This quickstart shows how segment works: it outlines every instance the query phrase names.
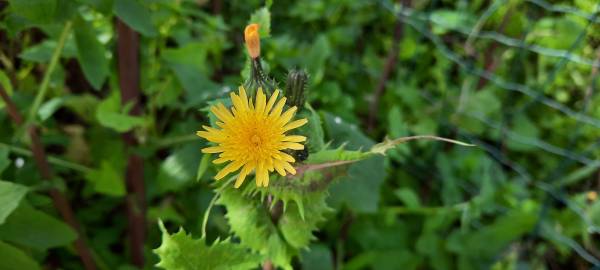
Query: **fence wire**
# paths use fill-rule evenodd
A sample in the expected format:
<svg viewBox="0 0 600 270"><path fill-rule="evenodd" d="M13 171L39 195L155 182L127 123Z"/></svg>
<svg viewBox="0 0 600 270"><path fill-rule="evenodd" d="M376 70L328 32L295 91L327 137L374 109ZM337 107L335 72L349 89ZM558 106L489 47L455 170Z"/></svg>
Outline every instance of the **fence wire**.
<svg viewBox="0 0 600 270"><path fill-rule="evenodd" d="M441 124L479 146L494 160L514 172L521 182L545 193L544 202L539 213L539 219L532 234L559 242L570 248L579 256L596 268L600 268L600 259L589 252L575 240L561 234L543 222L549 218L547 211L553 200L561 202L582 220L590 234L600 233L600 226L594 222L579 204L570 199L564 188L570 181L558 181L566 176L569 168L577 164L585 166L581 170L572 173L591 172L600 168L600 161L594 157L594 151L600 150L600 139L592 142L581 150L575 149L584 127L600 128L600 120L588 114L591 101L597 92L595 88L599 73L600 59L590 59L574 53L588 35L590 27L599 25L600 2L596 6L592 14L570 6L552 4L543 0L525 0L526 3L546 13L557 13L584 18L587 22L567 50L548 48L492 31L482 31L484 25L492 15L509 1L503 0L494 1L485 7L473 27L453 26L450 30L443 20L438 19L430 12L416 10L400 4L395 4L387 0L383 0L378 3L403 23L419 34L447 59L451 61L465 73L477 79L485 79L500 89L518 93L529 98L528 102L515 110L504 112L509 114L523 113L535 104L541 104L576 121L576 125L570 133L566 147L557 146L537 138L524 136L511 130L502 122L463 110L459 106L455 113L482 123L488 128L501 131L506 140L521 143L563 158L561 162L546 175L540 179L534 179L526 167L509 158L506 153L497 147L486 142L485 138L465 131L445 119ZM441 36L433 33L430 27L442 27L465 37L464 47L466 52L476 42L494 42L515 50L522 55L525 52L558 59L546 80L539 86L533 87L518 82L514 82L481 68L477 67L470 56L454 51L443 42ZM581 108L577 111L545 95L545 90L553 85L558 74L568 64L587 66L592 68L591 85L585 95ZM438 101L425 90L420 93L424 99L433 104ZM468 75L465 79L459 100L463 98L463 90L474 87L467 83ZM477 193L464 187L470 193ZM430 171L426 174L437 174Z"/></svg>

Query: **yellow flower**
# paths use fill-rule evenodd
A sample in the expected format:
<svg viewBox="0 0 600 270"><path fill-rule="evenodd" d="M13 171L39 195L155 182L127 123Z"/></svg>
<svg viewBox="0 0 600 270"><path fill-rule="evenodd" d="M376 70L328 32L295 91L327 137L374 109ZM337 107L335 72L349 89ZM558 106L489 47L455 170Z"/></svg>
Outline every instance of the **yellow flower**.
<svg viewBox="0 0 600 270"><path fill-rule="evenodd" d="M295 162L293 157L283 152L284 149L303 150L305 146L299 143L306 141L306 137L295 135L286 135L286 133L307 123L307 119L291 121L297 109L295 106L283 112L286 100L285 96L278 100L279 90L275 91L268 101L259 87L254 104L247 96L244 87L239 87L239 94L231 93L231 99L233 106L230 110L220 103L210 108L211 112L220 120L216 123L221 129L204 126L205 131L198 131L197 135L218 145L202 149L202 153L220 153L218 158L212 162L218 164L229 162L215 177L217 181L231 173L241 169L234 186L238 188L243 182L247 175L255 170L256 176L256 185L267 187L269 182L269 172L276 171L284 177L286 173L295 174L296 172L291 163Z"/></svg>

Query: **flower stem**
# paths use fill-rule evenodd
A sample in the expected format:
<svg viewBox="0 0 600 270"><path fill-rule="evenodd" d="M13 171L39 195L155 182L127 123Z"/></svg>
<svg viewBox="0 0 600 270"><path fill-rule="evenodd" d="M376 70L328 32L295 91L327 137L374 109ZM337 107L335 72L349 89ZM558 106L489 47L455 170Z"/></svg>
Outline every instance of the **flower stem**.
<svg viewBox="0 0 600 270"><path fill-rule="evenodd" d="M33 120L38 110L41 105L48 90L51 76L59 60L67 38L71 31L72 26L72 22L68 21L63 28L62 32L60 36L56 47L51 58L51 60L45 73L34 101L24 126L27 127Z"/></svg>
<svg viewBox="0 0 600 270"><path fill-rule="evenodd" d="M208 220L211 210L216 202L219 196L220 195L216 194L215 195L210 202L205 212L203 217L202 228L202 233L201 237L203 240L206 236L206 229L208 221Z"/></svg>

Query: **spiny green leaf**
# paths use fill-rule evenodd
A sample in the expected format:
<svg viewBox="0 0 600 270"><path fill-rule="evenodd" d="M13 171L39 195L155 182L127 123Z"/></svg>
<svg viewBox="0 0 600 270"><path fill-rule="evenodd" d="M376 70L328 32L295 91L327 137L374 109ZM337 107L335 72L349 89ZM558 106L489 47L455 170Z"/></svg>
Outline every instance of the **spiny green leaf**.
<svg viewBox="0 0 600 270"><path fill-rule="evenodd" d="M156 266L170 270L200 270L205 269L210 270L217 269L221 270L230 269L255 269L262 260L261 256L252 253L238 244L231 243L229 238L223 241L217 239L212 245L207 246L204 238L194 239L181 228L176 234L169 234L160 220L159 225L162 235L162 245L153 251L159 256L160 261Z"/></svg>
<svg viewBox="0 0 600 270"><path fill-rule="evenodd" d="M251 16L249 23L256 23L260 25L259 29L259 33L262 38L268 37L270 36L271 16L269 9L266 6L255 11Z"/></svg>
<svg viewBox="0 0 600 270"><path fill-rule="evenodd" d="M275 265L287 269L292 269L291 264L292 257L297 254L296 250L282 239L279 235L276 227L271 220L268 209L266 208L258 197L245 194L243 190L239 189L234 189L228 185L224 185L219 191L220 196L217 203L226 207L227 211L226 217L233 233L240 238L242 244L263 255Z"/></svg>

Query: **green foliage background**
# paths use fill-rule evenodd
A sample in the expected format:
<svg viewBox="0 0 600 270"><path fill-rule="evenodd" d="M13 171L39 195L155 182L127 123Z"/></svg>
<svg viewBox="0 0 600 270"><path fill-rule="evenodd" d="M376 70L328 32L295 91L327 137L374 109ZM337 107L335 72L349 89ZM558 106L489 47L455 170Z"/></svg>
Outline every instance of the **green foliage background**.
<svg viewBox="0 0 600 270"><path fill-rule="evenodd" d="M600 203L595 192L600 192L600 101L598 76L600 65L600 6L593 0L404 1L322 0L287 1L45 0L14 0L0 3L0 84L29 122L41 126L42 139L57 177L44 183L31 157L27 133L11 121L3 101L0 106L0 239L0 269L83 269L72 244L78 234L60 219L47 192L53 187L63 191L72 205L100 269L133 269L127 231L125 169L131 152L143 157L147 208L146 218L145 269L155 269L160 254L171 254L157 266L173 269L258 268L264 253L253 256L246 249L282 251L278 258L295 255L289 266L300 269L585 269L600 268ZM289 199L305 208L285 207L289 214L276 226L252 227L269 221L260 203L248 209L236 190L223 191L210 216L205 237L202 233L203 216L214 194L215 167L198 150L207 143L193 134L209 121L205 107L241 84L248 72L242 33L248 21L262 24L262 58L271 77L283 84L289 68L304 68L310 75L308 101L315 110L314 119L322 122L324 141L330 149L367 150L387 136L393 138L419 134L432 134L477 144L470 148L426 140L403 144L383 155L353 163L331 185L327 193ZM140 33L140 84L143 107L141 116L130 116L131 104L122 105L119 89L116 19ZM131 130L140 143L134 148L126 146L120 134ZM285 199L289 194L273 180L269 191ZM370 125L369 114L380 84L382 91ZM296 228L310 231L319 227L312 238L294 234ZM339 154L333 151L312 156L313 161ZM177 268L180 261L194 263L198 268ZM223 205L238 205L240 212L227 211Z"/></svg>

